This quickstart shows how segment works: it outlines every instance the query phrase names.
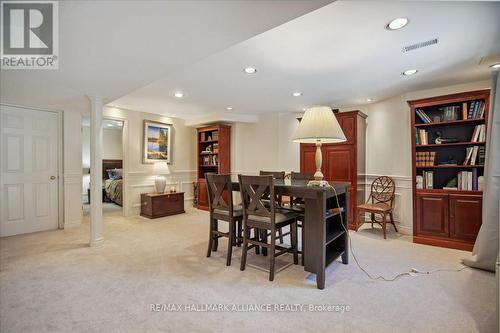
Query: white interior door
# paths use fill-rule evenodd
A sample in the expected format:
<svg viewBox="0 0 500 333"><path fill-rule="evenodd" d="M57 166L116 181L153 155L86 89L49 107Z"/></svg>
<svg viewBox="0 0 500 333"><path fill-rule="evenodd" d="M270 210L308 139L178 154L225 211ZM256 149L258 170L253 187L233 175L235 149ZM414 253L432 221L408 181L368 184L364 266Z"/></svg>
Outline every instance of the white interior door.
<svg viewBox="0 0 500 333"><path fill-rule="evenodd" d="M0 110L0 141L1 161L0 200L1 204L0 227L0 236L8 236L58 228L58 114L54 112L41 111L1 105Z"/></svg>

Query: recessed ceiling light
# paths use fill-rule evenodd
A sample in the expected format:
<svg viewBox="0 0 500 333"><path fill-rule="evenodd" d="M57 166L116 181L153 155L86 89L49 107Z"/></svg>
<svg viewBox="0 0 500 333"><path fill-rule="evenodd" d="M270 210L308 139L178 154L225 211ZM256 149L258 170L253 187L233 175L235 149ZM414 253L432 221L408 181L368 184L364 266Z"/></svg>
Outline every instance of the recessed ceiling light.
<svg viewBox="0 0 500 333"><path fill-rule="evenodd" d="M401 74L405 76L410 76L415 74L419 71L415 69L410 69L405 71Z"/></svg>
<svg viewBox="0 0 500 333"><path fill-rule="evenodd" d="M113 127L113 124L108 123L107 126L109 127Z"/></svg>
<svg viewBox="0 0 500 333"><path fill-rule="evenodd" d="M495 69L496 69L500 68L500 63L496 63L490 66L488 67Z"/></svg>
<svg viewBox="0 0 500 333"><path fill-rule="evenodd" d="M374 100L371 98L367 98L367 102L371 102Z"/></svg>
<svg viewBox="0 0 500 333"><path fill-rule="evenodd" d="M408 18L404 17L399 17L401 18L396 18L392 20L386 25L386 29L391 31L400 29L407 25L409 22Z"/></svg>
<svg viewBox="0 0 500 333"><path fill-rule="evenodd" d="M257 69L252 67L246 67L245 69L244 67L244 72L247 74L255 74L257 71Z"/></svg>
<svg viewBox="0 0 500 333"><path fill-rule="evenodd" d="M229 110L233 110L233 107L226 107L226 110L231 111Z"/></svg>
<svg viewBox="0 0 500 333"><path fill-rule="evenodd" d="M184 97L184 93L180 92L175 92L174 95L176 98L180 98Z"/></svg>
<svg viewBox="0 0 500 333"><path fill-rule="evenodd" d="M293 91L292 96L297 97L303 96L302 95L302 93L300 92L294 92Z"/></svg>

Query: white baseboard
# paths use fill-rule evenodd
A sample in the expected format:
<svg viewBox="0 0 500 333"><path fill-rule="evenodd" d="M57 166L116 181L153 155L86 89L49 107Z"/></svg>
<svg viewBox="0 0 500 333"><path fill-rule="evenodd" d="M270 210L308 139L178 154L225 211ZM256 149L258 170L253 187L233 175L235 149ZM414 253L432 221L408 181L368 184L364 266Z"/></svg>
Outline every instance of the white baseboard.
<svg viewBox="0 0 500 333"><path fill-rule="evenodd" d="M64 221L64 229L66 229L73 228L81 226L81 220L74 220L72 221Z"/></svg>

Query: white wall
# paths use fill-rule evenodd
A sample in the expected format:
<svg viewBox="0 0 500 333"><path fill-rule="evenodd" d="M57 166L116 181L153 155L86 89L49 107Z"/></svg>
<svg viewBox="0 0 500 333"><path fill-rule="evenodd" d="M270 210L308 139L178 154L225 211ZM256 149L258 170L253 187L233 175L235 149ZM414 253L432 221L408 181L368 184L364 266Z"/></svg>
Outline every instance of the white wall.
<svg viewBox="0 0 500 333"><path fill-rule="evenodd" d="M186 127L183 119L164 117L159 115L108 107L104 108L104 117L114 119L124 120L124 139L125 156L123 156L124 169L126 169L124 176L124 215L134 215L140 212L140 193L150 192L154 191L154 183L153 164L142 164L143 120L150 120L173 124L173 157L170 169L171 174L167 176L167 188L175 186L177 191L185 191L185 199L190 202L193 198L193 189L192 184L196 179L196 130L192 127ZM187 201L186 205L191 204Z"/></svg>
<svg viewBox="0 0 500 333"><path fill-rule="evenodd" d="M64 174L63 178L64 182L64 228L80 225L82 218L82 203L81 199L82 185L82 156L81 133L81 123L82 117L79 112L65 111L63 116L64 118L63 124L64 136L64 144L63 148L64 158Z"/></svg>
<svg viewBox="0 0 500 333"><path fill-rule="evenodd" d="M298 171L300 166L299 153L299 144L292 142L292 137L297 126L298 126L297 113L270 113L258 115L258 123L236 123L232 124L231 140L231 169L233 173L257 174L261 170L275 170Z"/></svg>

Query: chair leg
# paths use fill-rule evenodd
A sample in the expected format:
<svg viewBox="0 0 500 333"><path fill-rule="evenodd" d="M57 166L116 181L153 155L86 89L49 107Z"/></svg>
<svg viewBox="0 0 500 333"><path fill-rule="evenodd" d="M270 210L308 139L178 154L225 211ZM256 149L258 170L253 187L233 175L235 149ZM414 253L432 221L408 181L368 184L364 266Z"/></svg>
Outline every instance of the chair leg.
<svg viewBox="0 0 500 333"><path fill-rule="evenodd" d="M267 243L268 237L267 233L268 231L264 229L265 230L261 230L260 235L260 239L263 243ZM263 256L267 256L268 254L268 249L266 247L262 247L262 254Z"/></svg>
<svg viewBox="0 0 500 333"><path fill-rule="evenodd" d="M242 255L240 269L242 271L246 270L245 269L247 256L248 244L248 240L250 237L250 232L249 227L245 224L243 228L243 240Z"/></svg>
<svg viewBox="0 0 500 333"><path fill-rule="evenodd" d="M215 252L217 251L218 247L218 237L214 237L213 244L213 248L211 249ZM218 231L218 221L217 219L213 219L214 227L214 231Z"/></svg>
<svg viewBox="0 0 500 333"><path fill-rule="evenodd" d="M269 250L270 250L269 256L270 262L270 266L269 281L273 281L274 280L275 270L275 254L276 234L276 230L272 230L271 237L271 241Z"/></svg>
<svg viewBox="0 0 500 333"><path fill-rule="evenodd" d="M384 214L386 213L382 214L382 225L384 237L385 240L386 238L386 214Z"/></svg>
<svg viewBox="0 0 500 333"><path fill-rule="evenodd" d="M253 228L254 236L254 240L259 241L260 237L259 239L259 231L260 233L259 229L255 228ZM255 247L255 254L258 255L260 254L260 248L257 244Z"/></svg>
<svg viewBox="0 0 500 333"><path fill-rule="evenodd" d="M305 264L305 259L304 261L305 255L305 233L304 222L302 222L301 235L301 250L302 254L301 256L302 266L306 265Z"/></svg>
<svg viewBox="0 0 500 333"><path fill-rule="evenodd" d="M293 252L294 264L297 265L298 263L298 250L297 246L298 240L297 242L298 234L297 226L297 222L296 219L294 223L290 225L291 231L291 244L293 248Z"/></svg>
<svg viewBox="0 0 500 333"><path fill-rule="evenodd" d="M375 222L375 214L373 213L371 213L371 225L372 229Z"/></svg>
<svg viewBox="0 0 500 333"><path fill-rule="evenodd" d="M209 233L209 240L207 253L207 257L210 257L213 247L213 241L214 237L213 230L213 220L214 219L210 218Z"/></svg>
<svg viewBox="0 0 500 333"><path fill-rule="evenodd" d="M226 266L230 266L231 265L232 249L233 246L235 241L235 221L230 221L229 224L229 233L228 246L227 253Z"/></svg>
<svg viewBox="0 0 500 333"><path fill-rule="evenodd" d="M390 216L390 219L391 223L393 226L396 232L398 232L398 231L393 218L393 213L391 212L389 216Z"/></svg>
<svg viewBox="0 0 500 333"><path fill-rule="evenodd" d="M278 230L279 240L282 245L284 243L283 238L283 233L282 228L279 228Z"/></svg>
<svg viewBox="0 0 500 333"><path fill-rule="evenodd" d="M241 247L242 241L242 239L241 241L243 235L242 234L242 226L243 222L242 219L241 219L237 221L237 246L240 247Z"/></svg>

